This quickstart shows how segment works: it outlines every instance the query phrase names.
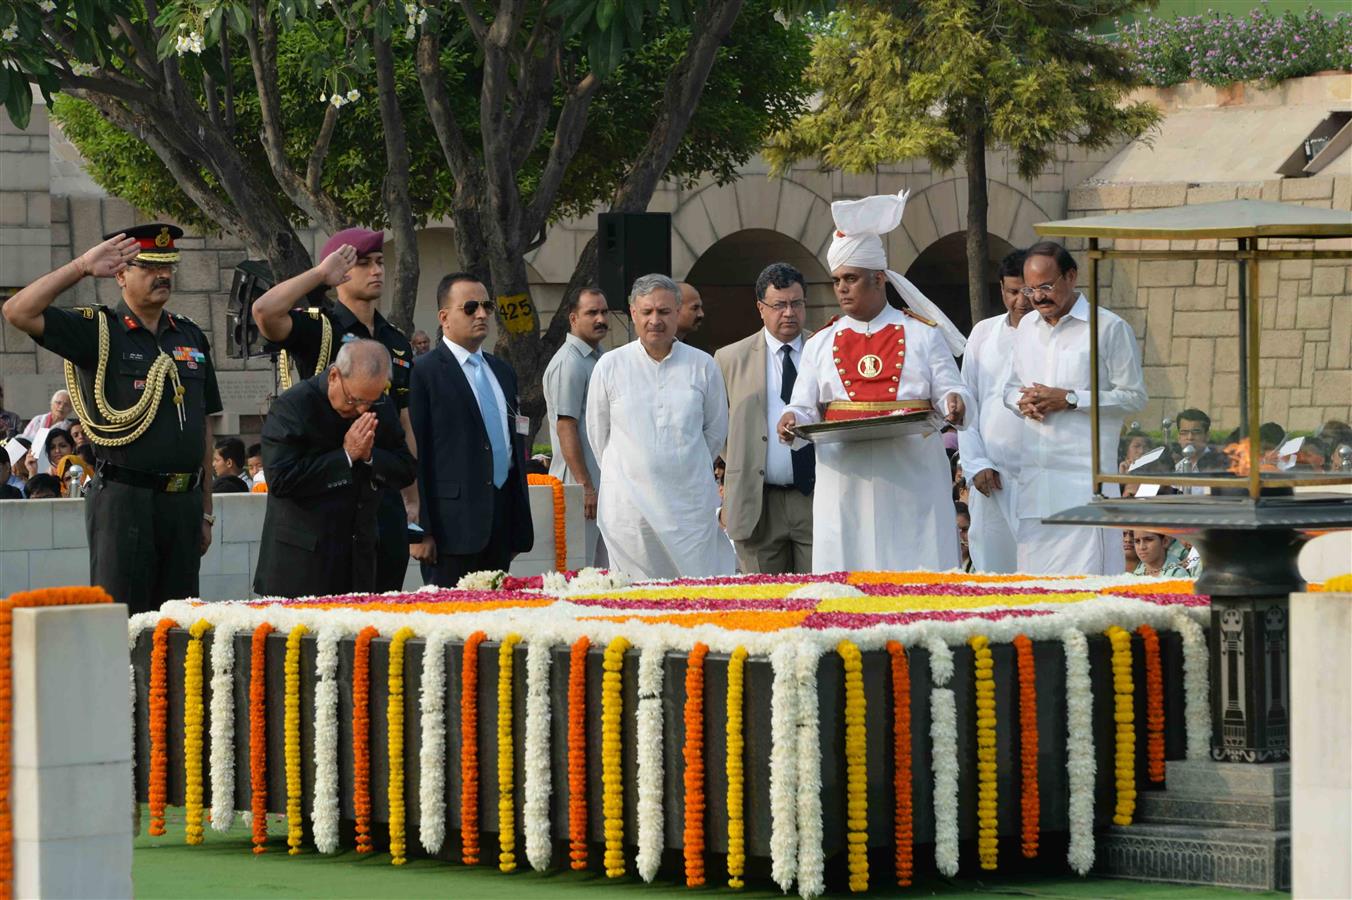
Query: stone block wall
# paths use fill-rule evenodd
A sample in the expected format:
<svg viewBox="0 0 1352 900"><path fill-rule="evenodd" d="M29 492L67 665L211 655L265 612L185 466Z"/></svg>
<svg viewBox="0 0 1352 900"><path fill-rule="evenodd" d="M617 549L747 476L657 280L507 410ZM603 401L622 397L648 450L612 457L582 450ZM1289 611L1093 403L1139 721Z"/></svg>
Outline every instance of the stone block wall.
<svg viewBox="0 0 1352 900"><path fill-rule="evenodd" d="M1108 260L1099 266L1098 297L1131 324L1140 343L1150 404L1138 417L1145 427L1158 429L1160 420L1190 406L1207 411L1213 419L1213 437L1219 438L1239 424L1238 266L1232 261ZM1328 420L1350 420L1352 405L1352 260L1281 260L1261 263L1259 270L1261 420L1276 422L1293 431L1312 431ZM1191 185L1183 183L1083 186L1069 192L1068 215L1078 217L1236 199L1259 199L1346 210L1352 208L1352 175L1341 174L1297 179ZM1118 241L1103 244L1121 249L1234 249L1234 241ZM1262 242L1273 249L1309 249L1315 243L1275 240ZM1318 241L1320 249L1352 249L1352 240ZM1081 240L1066 243L1074 251L1087 245ZM1081 281L1084 288L1087 271L1081 267Z"/></svg>

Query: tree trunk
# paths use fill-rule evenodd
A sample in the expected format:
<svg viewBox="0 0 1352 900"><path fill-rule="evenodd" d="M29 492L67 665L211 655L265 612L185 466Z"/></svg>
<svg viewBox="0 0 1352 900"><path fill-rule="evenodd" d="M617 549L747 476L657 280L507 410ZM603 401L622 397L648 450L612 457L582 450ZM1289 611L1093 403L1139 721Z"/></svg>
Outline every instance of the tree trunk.
<svg viewBox="0 0 1352 900"><path fill-rule="evenodd" d="M988 233L988 197L986 167L986 128L983 111L973 110L966 119L965 149L966 169L968 181L968 198L966 248L969 290L969 303L972 327L991 313L987 282L989 250Z"/></svg>
<svg viewBox="0 0 1352 900"><path fill-rule="evenodd" d="M412 333L420 270L415 221L412 211L409 187L409 172L411 164L402 114L398 103L394 67L389 40L377 34L373 42L380 109L387 161L387 169L383 184L382 193L395 243L395 263L393 271L391 322L406 334Z"/></svg>

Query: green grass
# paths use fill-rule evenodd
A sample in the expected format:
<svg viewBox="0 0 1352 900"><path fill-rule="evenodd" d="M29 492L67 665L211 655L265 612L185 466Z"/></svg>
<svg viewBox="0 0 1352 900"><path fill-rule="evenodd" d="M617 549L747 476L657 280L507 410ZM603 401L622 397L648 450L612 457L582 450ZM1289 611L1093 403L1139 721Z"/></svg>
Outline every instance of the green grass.
<svg viewBox="0 0 1352 900"><path fill-rule="evenodd" d="M168 835L152 839L146 833L148 818L143 807L142 834L136 838L133 865L134 892L138 898L370 898L487 898L491 900L574 898L590 900L689 897L740 897L770 900L784 896L769 881L754 883L741 892L706 887L693 893L669 876L645 886L635 877L611 880L596 872L554 871L544 875L530 871L521 853L523 871L506 876L487 866L469 868L436 860L412 859L404 866L392 867L387 853L360 857L350 849L326 858L310 848L293 858L286 853L284 824L271 822L268 852L256 856L250 852L249 834L239 822L224 836L208 828L203 846L184 846L181 810L169 810ZM1166 898L1182 900L1210 900L1214 898L1289 898L1288 894L1251 892L1068 876L996 875L990 878L928 878L906 890L892 886L886 872L875 871L873 897L943 895L949 897L1003 895L1048 898Z"/></svg>

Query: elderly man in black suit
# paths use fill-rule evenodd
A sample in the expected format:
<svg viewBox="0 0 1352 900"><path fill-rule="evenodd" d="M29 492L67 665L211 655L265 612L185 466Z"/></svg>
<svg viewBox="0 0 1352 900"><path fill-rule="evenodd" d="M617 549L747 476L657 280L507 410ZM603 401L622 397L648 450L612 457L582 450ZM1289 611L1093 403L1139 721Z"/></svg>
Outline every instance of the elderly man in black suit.
<svg viewBox="0 0 1352 900"><path fill-rule="evenodd" d="M415 461L408 449L396 407L387 394L392 364L387 349L378 341L363 339L345 343L328 369L284 392L273 404L262 431L263 460L269 492L254 589L258 594L285 597L371 591L375 588L377 535L376 522L382 488L400 489L415 480Z"/></svg>
<svg viewBox="0 0 1352 900"><path fill-rule="evenodd" d="M481 350L495 308L484 285L470 273L455 273L443 277L437 289L438 317L442 333L432 350L419 358L412 373L410 414L418 455L418 477L423 540L411 546L412 556L420 561L425 582L451 588L467 573L482 570L507 570L514 556L532 548L534 536L525 481L528 420L520 414L517 377L509 364Z"/></svg>

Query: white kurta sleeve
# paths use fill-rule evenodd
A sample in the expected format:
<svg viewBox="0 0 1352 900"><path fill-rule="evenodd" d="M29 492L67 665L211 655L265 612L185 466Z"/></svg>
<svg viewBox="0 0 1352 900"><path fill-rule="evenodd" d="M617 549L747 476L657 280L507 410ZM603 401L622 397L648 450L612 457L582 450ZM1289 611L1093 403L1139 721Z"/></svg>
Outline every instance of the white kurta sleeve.
<svg viewBox="0 0 1352 900"><path fill-rule="evenodd" d="M966 417L975 427L961 429L958 438L960 460L965 474L970 478L982 470L997 468L990 459L980 427L980 405L987 399L981 395L980 386L982 375L980 354L990 330L978 326L972 332L966 346L960 373L970 395L976 399L976 403L968 406Z"/></svg>
<svg viewBox="0 0 1352 900"><path fill-rule="evenodd" d="M829 327L814 334L805 344L800 357L800 366L791 397L784 411L793 413L798 425L813 424L821 421L821 361L825 347L829 347L833 330ZM794 449L806 444L795 441ZM834 374L834 366L830 371Z"/></svg>
<svg viewBox="0 0 1352 900"><path fill-rule="evenodd" d="M953 426L960 432L966 430L974 420L976 405L973 396L964 383L947 343L937 329L931 329L930 340L925 341L931 379L931 401L939 415L946 416L948 412L948 398L955 395L962 398L965 410L962 422Z"/></svg>
<svg viewBox="0 0 1352 900"><path fill-rule="evenodd" d="M703 418L703 435L710 452L711 460L717 457L726 443L729 427L729 417L726 387L720 369L711 356L705 360L705 382Z"/></svg>
<svg viewBox="0 0 1352 900"><path fill-rule="evenodd" d="M1142 410L1148 401L1138 344L1129 324L1119 318L1102 324L1107 326L1102 332L1100 346L1101 362L1106 369L1107 388L1099 391L1099 410L1125 415ZM1088 394L1088 384L1084 391Z"/></svg>
<svg viewBox="0 0 1352 900"><path fill-rule="evenodd" d="M603 357L593 370L588 387L588 398L585 411L586 431L586 438L592 449L592 454L597 461L601 462L610 434L610 395L607 386L610 361Z"/></svg>

